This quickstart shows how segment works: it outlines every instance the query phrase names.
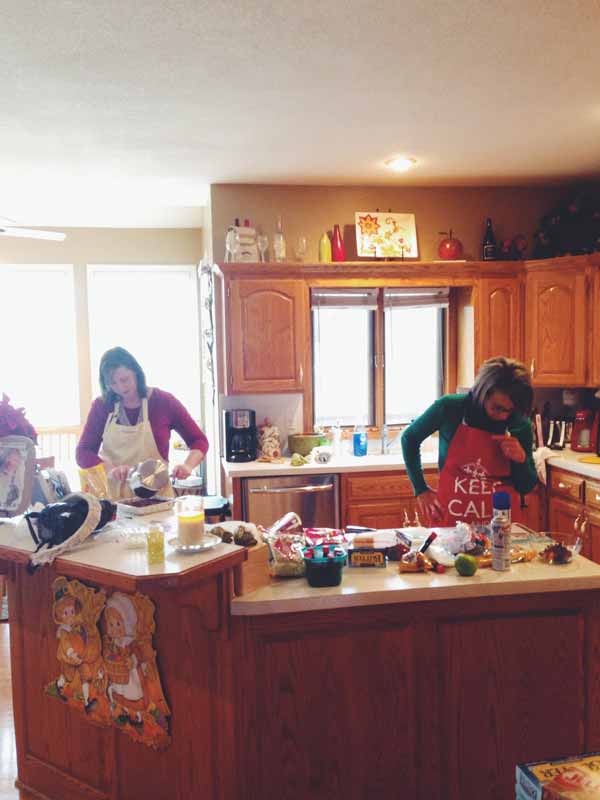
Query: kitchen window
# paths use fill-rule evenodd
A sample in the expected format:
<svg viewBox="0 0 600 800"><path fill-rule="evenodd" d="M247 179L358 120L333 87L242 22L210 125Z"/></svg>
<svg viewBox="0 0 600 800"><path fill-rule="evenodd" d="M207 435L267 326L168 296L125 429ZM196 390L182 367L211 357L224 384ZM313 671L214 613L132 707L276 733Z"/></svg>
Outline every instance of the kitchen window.
<svg viewBox="0 0 600 800"><path fill-rule="evenodd" d="M313 289L311 293L313 358L313 402L314 426L329 426L339 420L342 425L366 424L377 427L409 423L444 392L446 333L448 322L449 290L445 287L373 289Z"/></svg>
<svg viewBox="0 0 600 800"><path fill-rule="evenodd" d="M194 419L201 419L200 347L197 269L191 266L131 265L89 265L87 270L92 396L98 395L98 370L101 356L108 349L118 345L133 353L145 371L149 384L158 386L172 393L182 402Z"/></svg>
<svg viewBox="0 0 600 800"><path fill-rule="evenodd" d="M98 367L100 357L106 349L119 345L131 351L141 363L150 385L160 386L179 398L203 428L198 279L196 265L110 265L0 264L0 288L3 298L23 298L23 302L4 302L2 316L3 348L0 390L9 396L13 405L24 407L29 420L38 431L38 456L55 455L57 467L66 471L72 486L76 487L79 482L75 458L76 443L94 397L99 394Z"/></svg>

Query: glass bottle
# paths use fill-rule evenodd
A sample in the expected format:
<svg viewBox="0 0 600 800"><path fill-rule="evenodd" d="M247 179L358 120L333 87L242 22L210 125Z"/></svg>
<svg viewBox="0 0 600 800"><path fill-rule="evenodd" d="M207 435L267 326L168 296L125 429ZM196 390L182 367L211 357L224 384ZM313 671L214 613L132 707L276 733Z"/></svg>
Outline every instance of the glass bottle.
<svg viewBox="0 0 600 800"><path fill-rule="evenodd" d="M335 223L334 228L332 244L332 258L334 262L341 262L346 260L346 255L345 248L339 225Z"/></svg>
<svg viewBox="0 0 600 800"><path fill-rule="evenodd" d="M332 250L330 238L326 232L324 232L321 237L319 241L319 261L323 263L330 263L332 260Z"/></svg>
<svg viewBox="0 0 600 800"><path fill-rule="evenodd" d="M286 243L282 225L282 217L278 215L277 220L276 231L273 238L273 250L276 262L282 262L286 260Z"/></svg>
<svg viewBox="0 0 600 800"><path fill-rule="evenodd" d="M497 249L495 236L493 230L491 218L486 218L486 227L484 237L482 243L482 257L484 261L495 260L497 256Z"/></svg>
<svg viewBox="0 0 600 800"><path fill-rule="evenodd" d="M510 570L511 566L510 552L511 538L511 522L510 495L504 491L498 491L493 493L493 513L491 523L492 553L492 569L499 571L505 571Z"/></svg>

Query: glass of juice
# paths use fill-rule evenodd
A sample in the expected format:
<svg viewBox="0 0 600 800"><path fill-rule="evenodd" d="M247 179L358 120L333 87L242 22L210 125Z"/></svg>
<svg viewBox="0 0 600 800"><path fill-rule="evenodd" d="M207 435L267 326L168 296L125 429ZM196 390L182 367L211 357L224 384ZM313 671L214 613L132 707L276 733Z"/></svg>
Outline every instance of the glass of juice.
<svg viewBox="0 0 600 800"><path fill-rule="evenodd" d="M148 564L156 564L163 563L165 558L165 539L163 526L157 523L151 523L146 533L147 553Z"/></svg>
<svg viewBox="0 0 600 800"><path fill-rule="evenodd" d="M176 499L175 504L175 512L177 520L177 537L180 546L191 546L200 544L204 536L205 528L205 521L204 500L203 496L197 495L186 495Z"/></svg>

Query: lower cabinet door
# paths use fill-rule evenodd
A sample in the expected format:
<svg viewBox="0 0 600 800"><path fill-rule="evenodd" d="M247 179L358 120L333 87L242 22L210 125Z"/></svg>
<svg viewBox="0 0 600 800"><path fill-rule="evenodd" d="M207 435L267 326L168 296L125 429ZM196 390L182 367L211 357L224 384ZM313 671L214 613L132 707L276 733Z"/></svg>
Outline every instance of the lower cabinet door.
<svg viewBox="0 0 600 800"><path fill-rule="evenodd" d="M581 531L574 526L581 523L583 519L583 505L581 504L551 497L549 505L549 531L556 539L561 541L565 544L573 544L577 537L581 535ZM582 554L588 558L592 558L590 535L584 536Z"/></svg>
<svg viewBox="0 0 600 800"><path fill-rule="evenodd" d="M351 504L347 506L343 525L357 525L379 529L400 527L404 525L404 511L408 514L411 525L414 521L414 515L416 507L416 500L412 497L405 500L399 500L392 503L377 503Z"/></svg>
<svg viewBox="0 0 600 800"><path fill-rule="evenodd" d="M586 507L584 520L581 524L580 528L584 541L584 548L589 551L588 557L596 563L600 563L600 512L596 511L591 511Z"/></svg>

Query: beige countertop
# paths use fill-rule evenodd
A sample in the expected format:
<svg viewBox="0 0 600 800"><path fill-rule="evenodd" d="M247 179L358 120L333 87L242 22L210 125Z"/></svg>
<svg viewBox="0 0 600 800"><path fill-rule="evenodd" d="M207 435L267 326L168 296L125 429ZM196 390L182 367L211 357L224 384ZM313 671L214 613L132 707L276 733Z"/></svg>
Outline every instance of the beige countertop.
<svg viewBox="0 0 600 800"><path fill-rule="evenodd" d="M235 545L219 543L210 549L199 553L180 554L169 542L176 534L176 519L171 511L134 518L118 519L71 551L57 558L55 564L68 575L87 570L99 577L104 573L108 576L119 576L135 581L142 579L166 580L184 575L199 567L204 567L238 553L240 564L245 558L244 549ZM26 564L35 547L25 521L17 518L0 524L0 558ZM133 527L146 528L150 518L165 526L165 561L158 564L148 564L145 546L138 549L129 549L125 544L126 530Z"/></svg>
<svg viewBox="0 0 600 800"><path fill-rule="evenodd" d="M320 474L401 470L405 469L404 459L401 453L382 455L376 454L359 457L349 454L335 456L326 464L309 463L298 467L291 466L289 458L285 458L283 463L270 463L255 461L243 463L231 463L222 458L222 466L228 478L257 477L272 477L280 475L313 475ZM424 467L437 467L438 459L437 450L422 450L422 463Z"/></svg>
<svg viewBox="0 0 600 800"><path fill-rule="evenodd" d="M483 597L600 589L600 565L576 555L570 564L557 566L545 564L538 560L521 564L514 564L509 572L497 572L489 568L481 569L472 577L460 577L452 567L442 575L433 573L399 574L397 562L389 562L386 568L344 568L342 583L337 587L315 588L309 586L305 578L295 579L276 579L271 584L245 596L234 599L232 605L232 615L248 616L371 606L420 601L455 600Z"/></svg>
<svg viewBox="0 0 600 800"><path fill-rule="evenodd" d="M593 453L587 453L575 452L566 447L563 451L557 451L557 455L548 459L548 464L553 467L565 469L590 478L600 481L600 464L590 464L582 463L580 459L586 457L596 455Z"/></svg>

